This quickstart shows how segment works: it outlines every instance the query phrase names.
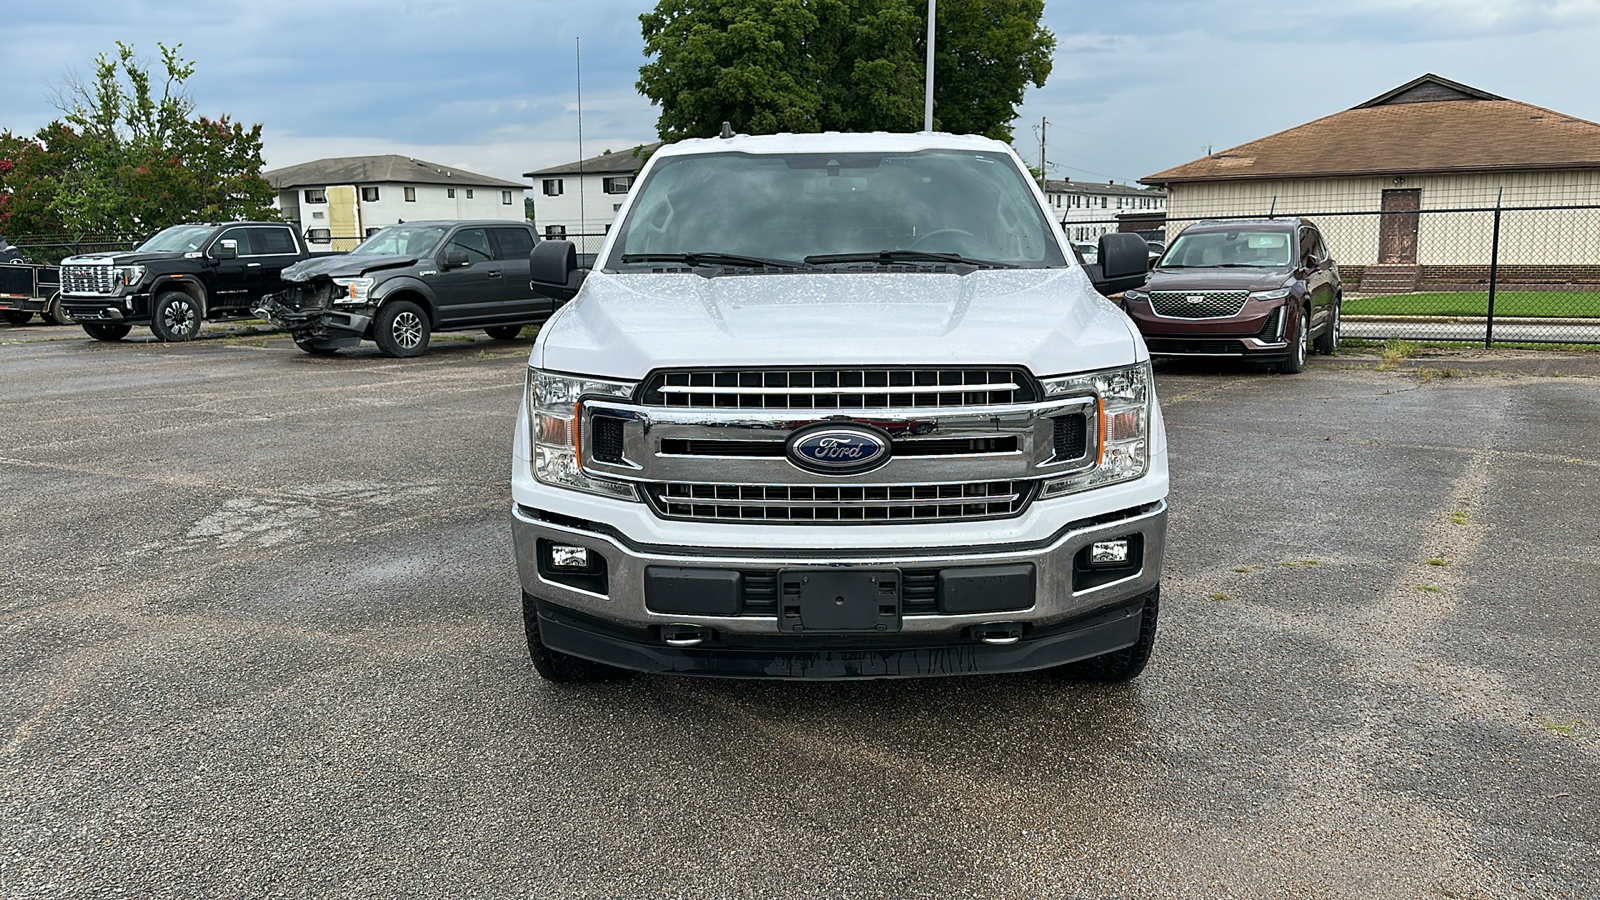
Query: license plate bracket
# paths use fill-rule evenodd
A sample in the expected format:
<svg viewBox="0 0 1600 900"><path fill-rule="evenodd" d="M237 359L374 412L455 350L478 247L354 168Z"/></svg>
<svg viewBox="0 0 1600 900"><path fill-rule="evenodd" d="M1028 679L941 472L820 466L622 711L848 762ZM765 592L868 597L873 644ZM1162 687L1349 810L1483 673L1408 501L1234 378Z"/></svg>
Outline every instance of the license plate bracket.
<svg viewBox="0 0 1600 900"><path fill-rule="evenodd" d="M779 572L779 629L784 632L813 634L868 633L898 633L901 629L901 612L900 571L894 568L876 569L789 568Z"/></svg>

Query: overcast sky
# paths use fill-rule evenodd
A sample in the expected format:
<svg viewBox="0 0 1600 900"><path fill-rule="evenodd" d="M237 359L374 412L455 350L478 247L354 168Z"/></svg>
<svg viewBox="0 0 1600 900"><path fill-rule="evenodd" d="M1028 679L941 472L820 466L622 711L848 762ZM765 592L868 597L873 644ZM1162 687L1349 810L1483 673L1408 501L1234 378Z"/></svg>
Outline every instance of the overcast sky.
<svg viewBox="0 0 1600 900"><path fill-rule="evenodd" d="M633 87L642 58L638 15L652 6L647 0L383 0L202 2L182 0L56 3L8 0L5 5L6 78L0 88L0 128L29 133L56 116L47 93L69 73L90 74L94 54L123 39L154 60L157 40L176 44L199 66L190 84L200 112L264 124L264 154L269 168L330 156L400 153L505 179L578 157L574 39L582 44L583 151L589 155L653 140L656 111ZM1030 89L1015 130L1017 151L1032 162L1038 159L1037 122L1048 117L1051 177L1127 181L1350 107L1427 72L1582 118L1599 121L1600 0L1047 0L1045 22L1060 40L1053 73L1043 89Z"/></svg>

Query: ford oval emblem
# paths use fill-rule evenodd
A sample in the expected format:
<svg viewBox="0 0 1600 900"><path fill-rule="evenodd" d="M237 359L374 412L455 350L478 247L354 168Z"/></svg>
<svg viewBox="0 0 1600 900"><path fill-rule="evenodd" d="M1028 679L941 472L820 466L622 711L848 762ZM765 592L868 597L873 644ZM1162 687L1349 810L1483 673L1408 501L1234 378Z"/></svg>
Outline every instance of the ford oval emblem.
<svg viewBox="0 0 1600 900"><path fill-rule="evenodd" d="M799 431L791 438L787 448L788 458L800 468L823 474L855 474L877 468L887 462L890 456L889 435L869 426L850 424L829 424Z"/></svg>

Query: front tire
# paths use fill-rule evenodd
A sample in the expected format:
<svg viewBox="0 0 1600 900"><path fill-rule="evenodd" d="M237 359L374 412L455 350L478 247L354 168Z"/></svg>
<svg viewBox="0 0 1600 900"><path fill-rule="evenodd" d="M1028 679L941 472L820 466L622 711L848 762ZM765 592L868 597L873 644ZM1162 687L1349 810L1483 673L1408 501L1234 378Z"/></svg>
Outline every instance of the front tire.
<svg viewBox="0 0 1600 900"><path fill-rule="evenodd" d="M1145 595L1141 616L1139 637L1136 643L1126 648L1057 667L1050 671L1059 676L1072 681L1098 683L1119 683L1131 680L1142 673L1151 655L1155 641L1159 611L1159 585Z"/></svg>
<svg viewBox="0 0 1600 900"><path fill-rule="evenodd" d="M31 321L33 314L31 311L21 310L8 310L3 312L5 321L14 326L21 326L26 324Z"/></svg>
<svg viewBox="0 0 1600 900"><path fill-rule="evenodd" d="M1277 365L1277 371L1281 374L1298 374L1304 370L1309 348L1309 317L1303 307L1296 307L1295 331L1296 335L1288 357Z"/></svg>
<svg viewBox="0 0 1600 900"><path fill-rule="evenodd" d="M1341 316L1342 298L1337 298L1331 313L1331 321L1324 334L1318 337L1315 344L1317 352L1326 355L1336 354L1340 343L1341 335Z"/></svg>
<svg viewBox="0 0 1600 900"><path fill-rule="evenodd" d="M507 341L516 339L520 334L523 328L521 325L505 325L488 327L484 329L486 333L491 339L499 341Z"/></svg>
<svg viewBox="0 0 1600 900"><path fill-rule="evenodd" d="M421 307L411 301L391 301L382 307L374 324L374 339L382 353L391 357L416 357L426 349L430 335L430 328L426 313Z"/></svg>
<svg viewBox="0 0 1600 900"><path fill-rule="evenodd" d="M131 326L124 324L83 323L82 327L89 336L98 341L109 342L115 342L120 341L128 335L131 330Z"/></svg>
<svg viewBox="0 0 1600 900"><path fill-rule="evenodd" d="M151 330L162 342L185 342L195 339L201 327L202 317L199 303L188 294L174 291L163 294L157 298L152 315Z"/></svg>
<svg viewBox="0 0 1600 900"><path fill-rule="evenodd" d="M545 646L540 637L536 602L524 591L523 606L525 628L531 661L537 673L547 681L566 684L594 683L614 680L628 674L624 670L560 652Z"/></svg>

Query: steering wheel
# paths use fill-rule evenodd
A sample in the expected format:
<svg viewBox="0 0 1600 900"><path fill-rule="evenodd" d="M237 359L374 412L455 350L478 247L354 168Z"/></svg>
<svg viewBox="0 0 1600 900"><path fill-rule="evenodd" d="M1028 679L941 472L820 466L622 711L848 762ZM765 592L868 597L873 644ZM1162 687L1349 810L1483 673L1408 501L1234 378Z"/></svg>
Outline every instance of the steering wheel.
<svg viewBox="0 0 1600 900"><path fill-rule="evenodd" d="M976 236L970 232L952 227L948 227L934 230L923 235L914 240L910 245L910 249L919 249L924 242L941 235L957 235L977 240Z"/></svg>

